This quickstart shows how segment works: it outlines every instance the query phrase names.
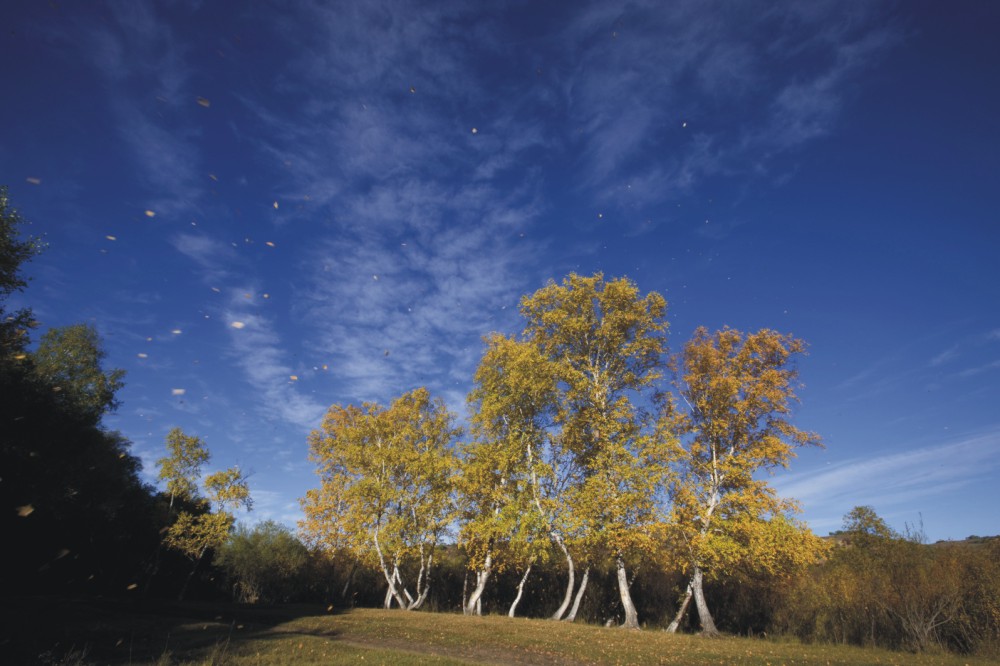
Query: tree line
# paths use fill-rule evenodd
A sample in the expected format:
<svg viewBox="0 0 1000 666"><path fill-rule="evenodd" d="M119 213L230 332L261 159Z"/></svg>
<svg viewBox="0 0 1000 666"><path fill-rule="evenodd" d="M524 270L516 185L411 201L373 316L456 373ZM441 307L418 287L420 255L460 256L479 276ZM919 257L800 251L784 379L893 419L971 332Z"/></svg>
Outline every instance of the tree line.
<svg viewBox="0 0 1000 666"><path fill-rule="evenodd" d="M806 351L803 341L774 331L698 330L676 355L667 353L666 301L656 293L642 295L630 279L572 275L521 299L522 332L488 336L468 400L468 429L457 428L455 417L423 387L405 393L389 404L334 405L308 441L320 484L303 498L302 536L311 547L349 558L381 577L382 605L414 610L433 600L432 583L446 586L446 607L480 615L485 598L489 611L573 621L578 616L635 629L644 621L671 631L693 629L710 636L725 631L794 634L802 638L922 650L943 646L966 652L995 650L1000 606L999 541L967 549L925 546L917 534L896 534L868 507L858 507L845 518L845 539L820 539L795 518L795 500L779 497L767 483L766 472L788 465L797 448L820 445L819 437L791 423L797 385L795 359ZM442 555L451 559L435 574L433 564ZM454 561L462 572L459 594Z"/></svg>
<svg viewBox="0 0 1000 666"><path fill-rule="evenodd" d="M802 341L773 331L698 330L676 355L667 349L666 301L656 293L642 295L632 281L574 274L521 299L522 332L490 335L472 382L466 427L423 387L406 392L388 404L333 405L307 443L320 481L302 500L305 518L297 535L279 524L237 525L232 510L252 503L245 474L236 467L204 476L210 452L202 439L172 429L158 465L162 490L142 482L128 439L102 426L102 417L117 408L124 372L103 369L105 355L94 327L82 324L47 330L32 351L31 334L38 326L29 309L6 312L7 297L27 286L19 268L43 247L38 238L20 238L21 220L0 188L0 424L0 505L11 564L3 571L5 594L89 594L161 597L231 598L242 603L301 601L531 616L688 630L795 634L801 638L918 649L942 645L965 652L996 650L1000 621L1000 544L994 539L964 549L926 546L913 534L896 534L867 507L851 512L836 547L795 520L795 502L775 495L765 473L788 464L798 447L819 445L819 438L791 424Z"/></svg>
<svg viewBox="0 0 1000 666"><path fill-rule="evenodd" d="M473 381L468 432L455 427L455 418L422 387L404 394L390 404L334 405L310 440L311 458L317 463L320 485L305 496L302 532L312 546L347 551L381 571L386 585L385 607L419 608L427 599L435 550L453 527L472 574L462 611L480 614L482 595L497 572L514 569L522 573L508 613L514 615L534 565L555 558L565 572L564 593L551 618L574 620L595 569L610 570L618 594L623 628L640 628L640 617L631 591L638 566L680 571L686 580L685 591L667 630L677 631L693 598L702 633L718 634L703 583L738 566L751 566L780 577L824 557L826 544L793 518L794 504L777 496L759 473L787 465L797 447L819 444L819 437L790 423L796 385L795 356L805 351L802 341L767 329L749 335L727 328L714 333L699 328L678 356L667 355L666 301L657 293L642 295L631 280L572 274L522 299L520 310L526 326L519 335L491 334Z"/></svg>

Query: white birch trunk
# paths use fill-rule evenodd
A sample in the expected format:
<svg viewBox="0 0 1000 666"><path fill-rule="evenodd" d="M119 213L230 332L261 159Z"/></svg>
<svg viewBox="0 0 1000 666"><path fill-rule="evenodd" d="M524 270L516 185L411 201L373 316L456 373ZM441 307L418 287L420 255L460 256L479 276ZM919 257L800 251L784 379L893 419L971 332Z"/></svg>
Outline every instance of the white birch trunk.
<svg viewBox="0 0 1000 666"><path fill-rule="evenodd" d="M637 611L630 594L630 587L624 562L620 556L616 560L618 586L621 600L625 614L625 618L624 622L621 626L627 629L640 629L639 625Z"/></svg>
<svg viewBox="0 0 1000 666"><path fill-rule="evenodd" d="M588 583L590 567L586 568L571 609L568 615L566 617L564 621L573 622L577 616L578 610Z"/></svg>
<svg viewBox="0 0 1000 666"><path fill-rule="evenodd" d="M487 554L483 567L476 575L476 586L467 602L464 612L465 615L472 614L481 615L481 606L480 601L491 572L492 564L492 554Z"/></svg>
<svg viewBox="0 0 1000 666"><path fill-rule="evenodd" d="M407 592L407 596L411 600L406 610L415 610L421 607L425 601L429 593L430 585L430 573L433 561L433 553L424 560L423 551L421 551L421 568L418 577L417 590L417 598L413 599Z"/></svg>
<svg viewBox="0 0 1000 666"><path fill-rule="evenodd" d="M710 636L718 636L719 634L707 605L704 595L702 583L703 581L703 575L701 569L696 565L694 568L691 585L698 613L703 635Z"/></svg>
<svg viewBox="0 0 1000 666"><path fill-rule="evenodd" d="M532 564L529 564L521 579L517 589L517 594L509 609L508 616L512 618L515 617L516 608L522 597L524 587L532 568Z"/></svg>
<svg viewBox="0 0 1000 666"><path fill-rule="evenodd" d="M406 609L411 609L414 600L411 594L405 586L402 580L398 567L398 562L394 565L393 578L398 585L397 590L401 590L406 599L406 603L403 603L401 598L400 601L400 607ZM398 591L397 593L397 599L398 597Z"/></svg>
<svg viewBox="0 0 1000 666"><path fill-rule="evenodd" d="M417 610L422 606L426 599L428 595L429 590L429 586L425 586L422 592L418 594L417 598L406 607L407 610Z"/></svg>
<svg viewBox="0 0 1000 666"><path fill-rule="evenodd" d="M667 628L666 631L675 634L687 610L692 597L692 587L690 581L686 588L685 594L679 609L673 620Z"/></svg>
<svg viewBox="0 0 1000 666"><path fill-rule="evenodd" d="M554 620L560 620L566 612L571 602L575 583L575 576L573 560L561 536L557 533L553 533L552 536L555 541L564 554L567 562L568 570L568 579L566 591L562 604L550 618Z"/></svg>
<svg viewBox="0 0 1000 666"><path fill-rule="evenodd" d="M392 574L390 574L382 551L378 539L378 532L373 533L373 539L381 568L388 585L387 595L390 595L395 598L400 608L405 608L407 606L395 585L395 581L399 579L398 569L398 565L394 565L394 569ZM384 607L391 608L391 602Z"/></svg>

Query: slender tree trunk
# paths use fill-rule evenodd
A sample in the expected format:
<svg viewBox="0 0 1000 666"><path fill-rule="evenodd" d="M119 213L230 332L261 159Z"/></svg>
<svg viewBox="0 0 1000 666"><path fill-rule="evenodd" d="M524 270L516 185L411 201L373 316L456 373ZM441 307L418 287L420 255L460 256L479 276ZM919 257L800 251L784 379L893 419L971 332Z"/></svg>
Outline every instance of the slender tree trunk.
<svg viewBox="0 0 1000 666"><path fill-rule="evenodd" d="M422 598L420 598L419 589L417 590L418 594L416 601L403 582L398 567L398 560L394 566L392 575L396 585L396 597L399 602L400 608L407 610L413 610L418 601L422 602ZM405 600L398 594L400 590Z"/></svg>
<svg viewBox="0 0 1000 666"><path fill-rule="evenodd" d="M392 602L394 598L393 592L391 584L387 589L384 601L384 609L391 609Z"/></svg>
<svg viewBox="0 0 1000 666"><path fill-rule="evenodd" d="M577 616L578 610L588 583L590 567L588 566L585 571L574 599L573 605L568 615L563 619L566 621L573 622Z"/></svg>
<svg viewBox="0 0 1000 666"><path fill-rule="evenodd" d="M573 560L563 540L558 534L554 533L553 538L564 554L567 562L568 570L568 581L564 599L561 605L551 617L554 620L560 620L566 612L571 602L575 583L575 576Z"/></svg>
<svg viewBox="0 0 1000 666"><path fill-rule="evenodd" d="M703 635L711 637L718 636L719 632L715 625L704 596L703 587L703 575L700 567L696 565L694 571L692 578L691 585L698 613Z"/></svg>
<svg viewBox="0 0 1000 666"><path fill-rule="evenodd" d="M409 604L406 609L409 610L416 610L420 608L423 604L428 596L429 590L429 586L425 586L423 590L414 601Z"/></svg>
<svg viewBox="0 0 1000 666"><path fill-rule="evenodd" d="M407 594L409 602L406 610L413 610L419 608L426 596L429 585L425 583L425 568L425 564L422 557L420 572L419 570L417 580L415 591L417 596L416 599ZM429 570L426 574L429 575Z"/></svg>
<svg viewBox="0 0 1000 666"><path fill-rule="evenodd" d="M625 612L625 618L624 622L621 626L627 629L640 629L637 611L630 594L630 587L624 562L620 556L616 558L618 584L621 601Z"/></svg>
<svg viewBox="0 0 1000 666"><path fill-rule="evenodd" d="M388 585L388 594L395 598L400 608L404 609L407 608L407 604L398 590L395 583L399 580L398 561L394 562L393 571L390 575L382 550L380 546L377 530L373 534L373 540L379 560L380 565ZM391 602L384 607L388 609L391 607Z"/></svg>
<svg viewBox="0 0 1000 666"><path fill-rule="evenodd" d="M417 598L411 601L406 610L417 610L423 605L429 593L429 587L430 589L429 581L425 581L423 588L418 590L418 594Z"/></svg>
<svg viewBox="0 0 1000 666"><path fill-rule="evenodd" d="M532 568L532 564L529 564L524 573L517 588L517 594L509 609L508 616L512 618L515 617L516 608L522 597L524 587Z"/></svg>
<svg viewBox="0 0 1000 666"><path fill-rule="evenodd" d="M433 547L428 555L425 559L423 547L421 547L421 568L418 576L416 592L418 597L414 600L412 598L407 610L415 610L420 608L425 601L429 593L431 577L431 572L433 564Z"/></svg>
<svg viewBox="0 0 1000 666"><path fill-rule="evenodd" d="M481 606L480 601L486 585L491 573L492 563L492 555L487 553L483 568L476 573L476 586L465 607L464 614L468 615L471 614L481 615Z"/></svg>
<svg viewBox="0 0 1000 666"><path fill-rule="evenodd" d="M667 628L666 631L675 634L687 610L692 597L692 588L689 581L682 602L678 611L673 620Z"/></svg>

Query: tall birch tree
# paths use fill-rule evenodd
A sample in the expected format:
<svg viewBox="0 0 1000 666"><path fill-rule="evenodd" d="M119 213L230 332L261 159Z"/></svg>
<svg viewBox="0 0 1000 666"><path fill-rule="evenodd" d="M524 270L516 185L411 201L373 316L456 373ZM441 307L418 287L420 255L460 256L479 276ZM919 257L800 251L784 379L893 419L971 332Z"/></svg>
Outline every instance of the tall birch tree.
<svg viewBox="0 0 1000 666"><path fill-rule="evenodd" d="M469 396L472 438L466 445L461 466L460 489L463 517L460 540L469 557L470 567L476 571L475 587L465 603L465 613L480 614L480 598L491 575L510 567L524 569L516 599L509 612L514 613L526 580L534 563L547 557L549 535L553 530L552 466L547 463L555 381L554 367L533 346L496 334L487 339L487 348L474 377L475 385Z"/></svg>
<svg viewBox="0 0 1000 666"><path fill-rule="evenodd" d="M359 557L378 566L387 582L386 609L394 602L402 609L417 609L424 603L430 590L431 572L436 547L454 516L454 478L456 462L454 443L461 432L442 402L433 399L424 387L402 395L387 408L375 403L330 407L321 428L309 435L310 457L317 464L321 487L309 491L302 502L306 519L299 524L307 541L330 550L345 547ZM416 567L415 581L409 576Z"/></svg>
<svg viewBox="0 0 1000 666"><path fill-rule="evenodd" d="M568 506L563 522L565 532L554 531L553 538L566 557L569 574L568 591L557 617L567 609L573 586L573 559L569 546L576 545L583 553L605 547L614 560L625 617L623 627L638 628L638 615L631 597L627 564L646 544L643 536L655 520L654 499L662 468L655 456L647 455L646 416L641 403L660 377L666 345L666 301L654 291L641 298L638 288L626 278L606 281L601 273L588 277L571 274L560 284L552 282L521 301L521 314L527 321L521 339L554 366L557 388L552 396L554 459L561 460L565 485L562 495Z"/></svg>
<svg viewBox="0 0 1000 666"><path fill-rule="evenodd" d="M668 630L675 631L693 597L704 635L719 634L703 592L703 578L747 558L748 549L760 544L764 534L779 526L786 529L795 523L769 523L768 518L783 516L796 509L793 502L779 498L769 484L755 475L762 471L787 466L798 447L821 444L818 435L795 428L790 419L796 398L797 374L792 359L806 350L801 340L766 329L748 335L729 328L713 333L699 327L676 361L675 395L664 401L659 430L673 442L671 455L677 472L672 489L672 515L669 524L669 537L685 562L689 581L681 606Z"/></svg>
<svg viewBox="0 0 1000 666"><path fill-rule="evenodd" d="M165 482L169 499L169 508L173 508L176 499L185 499L193 502L199 496L198 485L202 466L210 460L210 453L203 440L196 436L186 435L179 427L169 430L166 440L168 455L156 461L159 468L158 480Z"/></svg>

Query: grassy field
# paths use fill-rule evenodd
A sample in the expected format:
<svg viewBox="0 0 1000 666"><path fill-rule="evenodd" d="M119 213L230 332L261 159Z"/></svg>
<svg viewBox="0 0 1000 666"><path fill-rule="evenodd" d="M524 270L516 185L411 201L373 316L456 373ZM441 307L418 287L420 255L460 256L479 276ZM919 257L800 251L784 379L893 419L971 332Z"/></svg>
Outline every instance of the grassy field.
<svg viewBox="0 0 1000 666"><path fill-rule="evenodd" d="M948 665L996 663L950 655L918 655L840 646L814 645L743 638L706 639L685 635L670 636L659 630L632 631L549 621L363 609L347 611L301 606L264 609L195 604L143 606L109 601L19 600L3 609L0 664L178 664L239 666L281 664L672 664L685 665L718 664L800 665L853 664Z"/></svg>

